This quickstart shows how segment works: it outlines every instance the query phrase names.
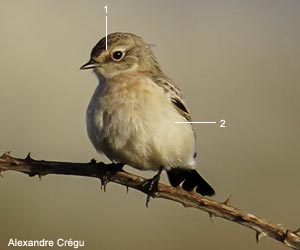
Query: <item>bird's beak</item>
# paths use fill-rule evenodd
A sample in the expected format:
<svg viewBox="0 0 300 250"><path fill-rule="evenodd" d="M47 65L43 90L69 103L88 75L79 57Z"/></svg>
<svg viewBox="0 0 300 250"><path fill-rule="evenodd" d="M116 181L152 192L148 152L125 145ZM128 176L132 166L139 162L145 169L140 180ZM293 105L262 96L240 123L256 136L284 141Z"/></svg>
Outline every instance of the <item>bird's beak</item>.
<svg viewBox="0 0 300 250"><path fill-rule="evenodd" d="M100 64L93 59L90 59L88 62L80 67L80 70L86 69L90 69L95 68L100 66Z"/></svg>

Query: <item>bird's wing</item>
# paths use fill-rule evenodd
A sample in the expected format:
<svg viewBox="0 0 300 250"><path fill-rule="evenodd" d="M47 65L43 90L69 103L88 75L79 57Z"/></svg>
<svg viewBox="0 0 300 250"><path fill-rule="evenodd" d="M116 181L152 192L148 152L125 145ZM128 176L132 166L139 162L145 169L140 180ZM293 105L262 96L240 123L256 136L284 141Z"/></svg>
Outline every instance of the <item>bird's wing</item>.
<svg viewBox="0 0 300 250"><path fill-rule="evenodd" d="M181 91L175 84L172 80L166 77L159 77L154 80L157 85L164 89L164 90L169 96L170 100L174 106L175 108L179 113L182 116L188 121L191 121L191 117L189 112L187 108L186 107L181 94Z"/></svg>

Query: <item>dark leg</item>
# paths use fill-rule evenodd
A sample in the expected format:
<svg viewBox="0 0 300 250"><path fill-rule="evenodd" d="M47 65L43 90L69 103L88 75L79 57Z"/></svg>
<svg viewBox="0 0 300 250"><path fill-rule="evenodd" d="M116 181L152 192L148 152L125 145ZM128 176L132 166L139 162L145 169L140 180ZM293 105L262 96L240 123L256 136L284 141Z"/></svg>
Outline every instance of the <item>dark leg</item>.
<svg viewBox="0 0 300 250"><path fill-rule="evenodd" d="M147 191L146 207L148 207L149 202L152 195L153 197L154 193L158 191L158 183L159 185L160 176L163 170L163 166L162 165L156 175L152 178L147 180L143 183L143 188L144 186L146 193Z"/></svg>
<svg viewBox="0 0 300 250"><path fill-rule="evenodd" d="M117 172L119 172L123 170L124 163L112 163L108 165L106 170L106 174L101 177L100 178L101 186L101 190L103 186L103 190L106 191L106 186L109 182L111 176L112 176Z"/></svg>

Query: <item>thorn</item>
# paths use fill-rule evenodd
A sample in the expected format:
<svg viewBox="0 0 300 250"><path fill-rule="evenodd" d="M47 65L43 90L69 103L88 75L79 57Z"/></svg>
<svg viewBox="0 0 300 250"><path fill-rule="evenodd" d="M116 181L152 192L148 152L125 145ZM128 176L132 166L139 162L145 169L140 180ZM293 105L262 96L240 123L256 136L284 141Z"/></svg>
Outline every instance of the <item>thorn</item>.
<svg viewBox="0 0 300 250"><path fill-rule="evenodd" d="M258 244L261 239L262 238L268 235L266 233L262 231L263 232L256 231L256 241Z"/></svg>
<svg viewBox="0 0 300 250"><path fill-rule="evenodd" d="M5 177L2 175L2 171L0 171L0 177L3 178Z"/></svg>
<svg viewBox="0 0 300 250"><path fill-rule="evenodd" d="M90 161L90 164L96 164L96 161L93 157Z"/></svg>
<svg viewBox="0 0 300 250"><path fill-rule="evenodd" d="M230 193L230 196L222 203L225 205L230 206L231 202L232 193L231 195Z"/></svg>
<svg viewBox="0 0 300 250"><path fill-rule="evenodd" d="M148 208L149 204L151 198L150 195L147 195L146 202L146 208Z"/></svg>
<svg viewBox="0 0 300 250"><path fill-rule="evenodd" d="M300 226L298 229L293 232L295 234L299 236L300 236Z"/></svg>
<svg viewBox="0 0 300 250"><path fill-rule="evenodd" d="M128 195L129 192L129 188L126 184L126 191Z"/></svg>
<svg viewBox="0 0 300 250"><path fill-rule="evenodd" d="M296 233L289 230L286 230L286 234L285 232L283 243L287 246L294 249L299 249L294 247L296 246L294 246L288 242L290 241L288 240L292 240L293 243L293 238L294 236L292 235ZM300 231L300 228L295 231L298 232L299 229ZM295 234L298 235L297 233Z"/></svg>
<svg viewBox="0 0 300 250"><path fill-rule="evenodd" d="M32 160L31 156L31 152L29 152L26 157L25 160L30 161Z"/></svg>
<svg viewBox="0 0 300 250"><path fill-rule="evenodd" d="M208 212L210 220L212 221L210 222L213 222L215 217L217 216L212 212Z"/></svg>
<svg viewBox="0 0 300 250"><path fill-rule="evenodd" d="M6 151L8 152L3 153L0 158L4 159L9 158L10 158L9 153L10 155L11 151Z"/></svg>
<svg viewBox="0 0 300 250"><path fill-rule="evenodd" d="M42 175L40 174L38 174L39 180L42 180Z"/></svg>

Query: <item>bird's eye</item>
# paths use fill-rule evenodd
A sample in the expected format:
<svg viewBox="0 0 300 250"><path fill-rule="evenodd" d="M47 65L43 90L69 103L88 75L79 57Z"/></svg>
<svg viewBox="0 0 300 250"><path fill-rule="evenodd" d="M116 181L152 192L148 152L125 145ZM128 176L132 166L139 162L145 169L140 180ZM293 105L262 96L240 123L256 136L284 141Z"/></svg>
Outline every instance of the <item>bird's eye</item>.
<svg viewBox="0 0 300 250"><path fill-rule="evenodd" d="M118 51L113 52L111 56L111 57L114 61L118 61L122 60L125 55L125 52L121 51L118 50Z"/></svg>

